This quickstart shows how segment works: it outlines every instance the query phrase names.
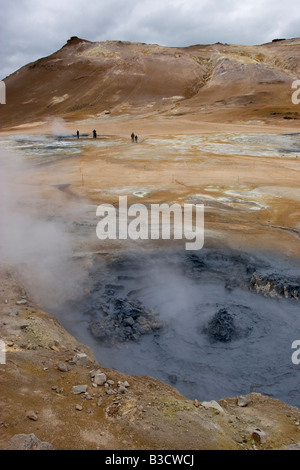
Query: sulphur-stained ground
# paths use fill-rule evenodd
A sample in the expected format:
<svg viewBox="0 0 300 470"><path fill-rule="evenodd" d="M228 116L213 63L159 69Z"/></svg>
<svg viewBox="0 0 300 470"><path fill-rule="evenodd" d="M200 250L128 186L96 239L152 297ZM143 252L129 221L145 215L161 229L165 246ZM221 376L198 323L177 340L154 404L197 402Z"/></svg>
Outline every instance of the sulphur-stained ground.
<svg viewBox="0 0 300 470"><path fill-rule="evenodd" d="M254 47L217 44L176 49L118 42L94 43L73 37L59 52L24 67L6 79L7 105L1 108L1 231L0 336L1 342L0 386L0 449L13 448L12 437L19 434L34 434L40 441L50 443L54 449L158 449L162 450L213 449L300 449L300 410L270 397L252 393L243 398L224 396L217 404L208 395L202 403L196 395L191 401L169 385L148 376L128 376L98 363L91 349L80 343L48 312L58 307L60 317L65 319L63 301L68 295L84 297L83 280L95 255L114 256L117 250L136 247L134 240L98 240L95 231L97 206L106 202L118 207L119 196L127 196L128 204L203 204L205 209L205 247L273 254L291 263L299 262L300 249L299 128L299 106L292 103L292 84L299 72L299 38ZM137 245L142 249L168 246L148 240ZM137 142L131 142L132 131L138 136ZM92 138L93 129L97 130L97 139ZM71 314L68 321L76 323Z"/></svg>
<svg viewBox="0 0 300 470"><path fill-rule="evenodd" d="M113 370L103 368L95 359L90 349L79 343L65 331L55 318L45 313L34 304L19 284L13 270L8 267L1 272L1 317L0 322L1 336L6 346L6 363L0 366L1 388L0 408L1 412L0 448L5 450L14 434L34 434L38 439L51 443L54 449L161 449L246 449L269 449L296 448L300 441L300 410L277 400L255 393L246 396L248 404L242 407L238 405L238 397L225 398L219 401L210 403L188 400L171 387L151 377L128 376ZM91 371L101 369L110 385L93 385ZM73 394L73 386L88 385L83 393ZM75 360L81 354L82 362Z"/></svg>

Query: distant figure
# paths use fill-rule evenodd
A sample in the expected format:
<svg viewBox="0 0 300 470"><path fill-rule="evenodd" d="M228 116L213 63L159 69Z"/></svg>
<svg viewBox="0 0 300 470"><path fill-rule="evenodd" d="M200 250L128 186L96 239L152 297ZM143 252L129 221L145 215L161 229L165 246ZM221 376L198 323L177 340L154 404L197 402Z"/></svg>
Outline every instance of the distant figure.
<svg viewBox="0 0 300 470"><path fill-rule="evenodd" d="M93 131L93 138L97 138L97 133L95 129Z"/></svg>
<svg viewBox="0 0 300 470"><path fill-rule="evenodd" d="M77 139L79 139L79 130L77 130Z"/></svg>
<svg viewBox="0 0 300 470"><path fill-rule="evenodd" d="M132 131L131 137L131 141L134 142L135 136L135 135Z"/></svg>
<svg viewBox="0 0 300 470"><path fill-rule="evenodd" d="M138 142L138 137L139 136L135 135L135 142Z"/></svg>

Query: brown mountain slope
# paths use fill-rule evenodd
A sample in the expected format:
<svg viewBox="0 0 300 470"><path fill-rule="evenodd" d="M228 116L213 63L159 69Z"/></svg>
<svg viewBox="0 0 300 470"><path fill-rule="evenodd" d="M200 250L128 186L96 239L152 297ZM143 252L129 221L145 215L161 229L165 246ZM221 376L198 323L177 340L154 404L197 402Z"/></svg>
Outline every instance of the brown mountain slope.
<svg viewBox="0 0 300 470"><path fill-rule="evenodd" d="M73 37L56 53L25 66L5 79L7 91L7 104L1 107L1 129L58 115L68 120L81 119L109 111L112 115L140 113L164 113L173 115L194 113L203 115L205 120L228 121L244 118L253 119L299 119L299 113L291 100L291 83L300 76L300 39L282 40L259 46L240 46L223 44L199 45L181 48L174 48L117 41L93 42Z"/></svg>

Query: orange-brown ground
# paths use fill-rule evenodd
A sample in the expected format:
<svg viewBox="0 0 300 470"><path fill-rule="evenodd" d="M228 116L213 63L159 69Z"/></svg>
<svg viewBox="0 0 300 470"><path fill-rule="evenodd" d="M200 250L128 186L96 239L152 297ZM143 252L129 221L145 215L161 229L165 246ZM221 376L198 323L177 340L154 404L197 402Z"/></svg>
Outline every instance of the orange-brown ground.
<svg viewBox="0 0 300 470"><path fill-rule="evenodd" d="M54 214L70 201L84 202L94 207L106 201L117 205L119 194L126 194L129 202L183 203L197 194L208 194L211 198L205 198L205 243L220 246L266 250L293 258L300 256L299 232L300 228L299 158L260 156L202 152L191 143L192 136L203 136L208 144L229 135L299 133L299 110L290 100L290 84L299 70L297 39L287 42L251 47L216 45L172 50L143 46L109 43L100 46L73 41L58 54L29 65L7 79L8 104L11 96L12 104L2 110L1 137L17 134L45 134L54 132L49 117L64 117L64 127L71 132L90 133L94 129L109 138L122 137L121 143L103 149L87 144L80 158L60 161L49 167L36 167L24 173L24 184L30 185L37 198ZM149 377L127 377L114 370L104 370L114 382L127 379L131 386L126 394L106 395L101 387L92 387L88 371L100 367L90 350L76 341L51 317L30 300L31 292L27 294L28 304L18 307L19 316L8 315L24 292L20 284L22 277L18 266L2 266L0 301L0 333L7 346L7 364L0 366L1 391L0 404L0 448L4 450L13 434L34 432L40 440L51 442L56 449L277 449L299 443L300 410L259 394L251 394L249 406L238 408L235 398L220 400L224 413L206 409L181 396L175 389ZM88 254L102 249L111 250L119 247L118 243L108 245L94 238L86 240L75 239L74 254ZM69 372L59 372L57 364L71 359L77 350L87 352L91 362L88 367L72 365ZM235 191L248 204L244 206L221 203L228 191ZM71 393L72 386L87 383L91 401ZM256 444L251 436L256 427L266 432L266 444ZM178 70L178 61L188 68L169 83L166 71ZM186 160L175 147L179 141L189 151ZM101 81L95 69L110 60L108 69L102 68ZM139 142L131 145L130 136L132 130L139 135ZM39 419L34 421L25 416L33 410ZM66 190L56 197L59 185L69 185ZM161 63L153 61L162 51L164 59ZM253 201L261 205L259 211L250 207ZM102 405L97 407L99 394L104 394ZM144 191L144 198L137 197L136 191ZM73 64L73 72L69 75L68 62ZM221 74L227 66L228 79ZM158 94L157 85L165 84ZM38 297L33 285L32 297ZM58 394L53 386L63 389ZM235 75L241 83L232 81ZM83 410L75 409L79 403Z"/></svg>

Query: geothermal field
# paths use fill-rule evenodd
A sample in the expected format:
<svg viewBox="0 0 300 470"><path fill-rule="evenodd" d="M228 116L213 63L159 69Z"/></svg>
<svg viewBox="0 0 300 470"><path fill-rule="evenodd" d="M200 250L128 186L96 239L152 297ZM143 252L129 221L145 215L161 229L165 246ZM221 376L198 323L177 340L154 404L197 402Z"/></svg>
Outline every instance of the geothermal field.
<svg viewBox="0 0 300 470"><path fill-rule="evenodd" d="M1 326L8 360L34 363L37 351L44 359L44 371L52 361L46 354L64 355L65 363L72 354L58 341L50 344L51 326L47 336L37 331L35 312L43 311L55 318L76 341L88 348L104 369L129 376L128 381L156 379L174 388L199 413L199 402L216 400L226 408L224 400L239 396L264 397L264 406L268 431L282 406L288 406L298 418L300 405L300 366L293 342L300 340L300 216L300 106L292 102L292 84L300 74L300 39L293 39L257 46L214 45L173 48L117 41L95 43L72 37L60 51L24 67L6 79L7 104L1 107L1 268L3 273ZM185 237L173 237L177 222L171 218L171 237L151 237L151 207L162 204L181 208L202 206L204 211L204 244L198 249L187 249ZM120 197L126 197L127 208L139 203L148 213L148 237L119 237L100 239L97 235L98 207L105 204L114 211L117 227L121 218ZM19 391L19 406L35 407L21 394L38 373L31 368ZM6 428L3 447L16 430L22 432L22 422ZM6 422L16 406L9 397L4 398ZM288 438L273 446L289 445L294 431L280 423ZM5 370L7 383L16 376L16 370ZM102 444L105 448L114 448L112 436ZM176 446L187 446L181 435L177 435ZM91 447L96 442L85 434L86 446ZM231 441L220 443L219 448L234 447ZM118 448L131 448L119 438ZM258 410L250 419L262 419ZM14 297L16 282L21 296ZM104 400L116 399L112 392ZM193 449L200 445L198 441L192 441ZM247 447L247 439L237 445ZM154 445L145 441L141 446Z"/></svg>

